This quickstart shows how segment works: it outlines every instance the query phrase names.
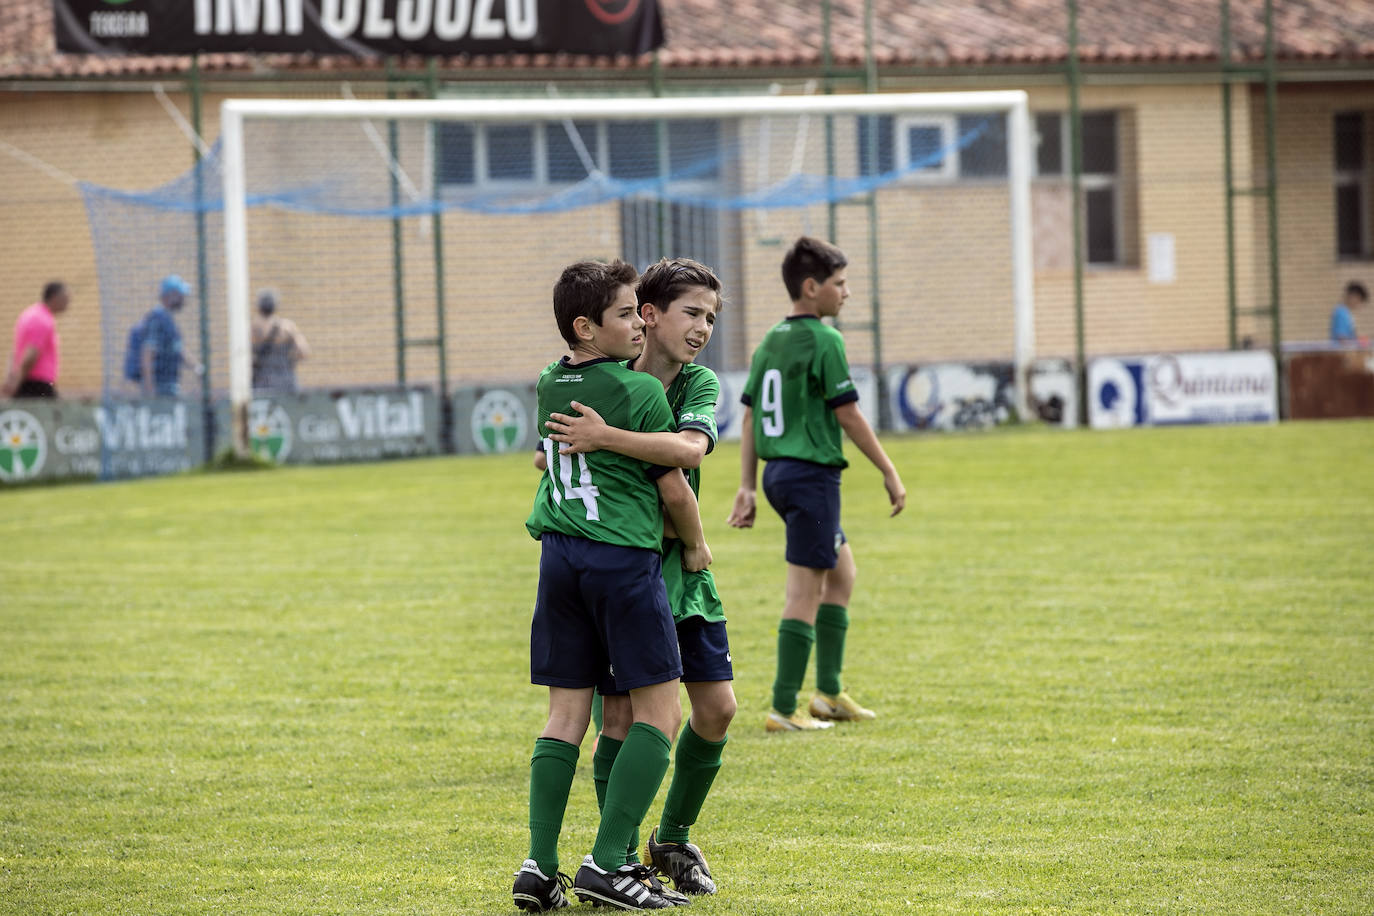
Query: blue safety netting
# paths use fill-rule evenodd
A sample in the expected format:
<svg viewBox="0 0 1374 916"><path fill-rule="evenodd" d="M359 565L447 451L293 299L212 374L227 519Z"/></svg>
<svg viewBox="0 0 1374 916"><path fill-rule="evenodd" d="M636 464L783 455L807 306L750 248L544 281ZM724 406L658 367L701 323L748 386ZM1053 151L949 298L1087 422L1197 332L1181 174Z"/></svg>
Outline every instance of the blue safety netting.
<svg viewBox="0 0 1374 916"><path fill-rule="evenodd" d="M701 120L668 122L557 122L498 126L457 123L251 122L245 128L247 206L253 210L385 220L452 212L511 216L572 211L619 201L651 201L724 211L794 209L847 200L930 175L957 160L964 175L1006 176L1005 118L950 115L943 118L835 117L840 154L823 153L821 118L808 127L796 119L761 119L764 126ZM153 306L162 276L182 275L194 289L178 319L189 352L208 357L206 383L221 392L227 384L223 320L223 264L221 151L217 144L197 165L167 183L149 190L124 190L82 183L96 256L102 306L105 392L133 392L122 371L127 332ZM187 376L182 395L194 395L201 380Z"/></svg>

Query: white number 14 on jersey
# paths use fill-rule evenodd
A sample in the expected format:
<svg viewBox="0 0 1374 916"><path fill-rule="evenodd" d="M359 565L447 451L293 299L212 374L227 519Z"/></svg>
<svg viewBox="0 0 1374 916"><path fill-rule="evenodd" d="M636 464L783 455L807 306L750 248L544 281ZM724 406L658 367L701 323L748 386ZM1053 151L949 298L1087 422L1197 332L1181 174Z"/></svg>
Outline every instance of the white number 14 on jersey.
<svg viewBox="0 0 1374 916"><path fill-rule="evenodd" d="M561 503L564 499L582 501L586 512L586 521L600 521L597 503L598 489L593 483L591 472L584 454L563 455L558 452L557 445L552 439L544 438L543 443L548 473L550 477L551 489L555 503ZM573 487L574 464L579 466L578 485ZM558 476L554 477L555 465L559 468Z"/></svg>

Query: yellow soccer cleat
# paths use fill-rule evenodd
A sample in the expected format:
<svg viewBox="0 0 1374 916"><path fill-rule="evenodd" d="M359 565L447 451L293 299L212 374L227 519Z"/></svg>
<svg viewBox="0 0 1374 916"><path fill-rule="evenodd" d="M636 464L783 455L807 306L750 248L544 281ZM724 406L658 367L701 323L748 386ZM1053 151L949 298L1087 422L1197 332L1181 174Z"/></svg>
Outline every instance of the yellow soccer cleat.
<svg viewBox="0 0 1374 916"><path fill-rule="evenodd" d="M828 723L832 721L852 721L871 720L876 718L876 713L861 706L844 691L834 696L818 692L812 697L809 707L811 715Z"/></svg>
<svg viewBox="0 0 1374 916"><path fill-rule="evenodd" d="M785 715L775 710L770 711L765 724L766 732L785 732L821 730L831 728L833 723L816 719L798 708L793 713Z"/></svg>

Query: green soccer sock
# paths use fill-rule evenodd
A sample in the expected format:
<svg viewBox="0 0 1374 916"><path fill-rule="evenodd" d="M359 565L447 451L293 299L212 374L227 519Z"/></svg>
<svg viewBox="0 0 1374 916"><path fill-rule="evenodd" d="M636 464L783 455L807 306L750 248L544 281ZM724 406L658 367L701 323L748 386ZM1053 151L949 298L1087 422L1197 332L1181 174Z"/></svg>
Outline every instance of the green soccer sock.
<svg viewBox="0 0 1374 916"><path fill-rule="evenodd" d="M797 694L803 683L812 645L815 641L815 629L812 625L796 619L783 619L779 624L777 649L778 661L775 682L773 686L773 708L784 715L789 715L797 709Z"/></svg>
<svg viewBox="0 0 1374 916"><path fill-rule="evenodd" d="M717 742L707 741L696 734L689 722L683 729L679 737L675 754L674 771L657 831L657 841L668 843L689 843L689 830L696 820L722 762L722 754L727 738Z"/></svg>
<svg viewBox="0 0 1374 916"><path fill-rule="evenodd" d="M593 779L599 812L604 809L606 789L615 760L622 746L622 741L602 735L598 740L597 745L593 758Z"/></svg>
<svg viewBox="0 0 1374 916"><path fill-rule="evenodd" d="M599 812L604 810L607 786L615 760L623 744L620 740L610 738L604 734L599 737L593 760L593 777ZM636 827L627 846L625 860L626 864L638 862L639 829Z"/></svg>
<svg viewBox="0 0 1374 916"><path fill-rule="evenodd" d="M822 693L834 696L843 690L841 675L844 657L846 635L849 624L848 608L835 604L820 604L815 626L815 637L817 689Z"/></svg>
<svg viewBox="0 0 1374 916"><path fill-rule="evenodd" d="M529 818L530 844L528 857L535 860L544 874L550 876L556 875L559 863L557 845L579 754L579 747L557 739L539 737L536 741L530 765L530 797Z"/></svg>
<svg viewBox="0 0 1374 916"><path fill-rule="evenodd" d="M608 781L601 819L592 853L594 859L600 868L611 871L625 863L627 850L632 835L643 820L660 786L668 766L671 742L663 732L647 723L636 722L631 727L616 757Z"/></svg>

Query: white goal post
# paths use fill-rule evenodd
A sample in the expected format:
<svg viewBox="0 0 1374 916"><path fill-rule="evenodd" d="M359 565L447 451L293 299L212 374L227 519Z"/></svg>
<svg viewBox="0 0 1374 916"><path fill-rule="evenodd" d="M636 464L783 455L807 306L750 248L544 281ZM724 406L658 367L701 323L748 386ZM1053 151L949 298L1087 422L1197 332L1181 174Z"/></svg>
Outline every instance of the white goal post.
<svg viewBox="0 0 1374 916"><path fill-rule="evenodd" d="M457 121L478 124L596 119L601 121L847 115L917 115L949 111L1006 116L1006 175L1009 199L1011 292L1014 312L1013 347L1017 408L1028 417L1028 370L1035 353L1030 187L1033 145L1026 93L1017 90L936 93L890 93L843 95L623 98L376 100L228 99L221 106L226 291L231 411L235 451L244 456L249 452L248 409L252 397L246 176L244 126L249 120ZM968 253L968 272L979 271L987 255Z"/></svg>

